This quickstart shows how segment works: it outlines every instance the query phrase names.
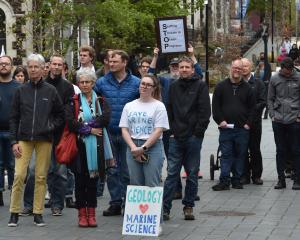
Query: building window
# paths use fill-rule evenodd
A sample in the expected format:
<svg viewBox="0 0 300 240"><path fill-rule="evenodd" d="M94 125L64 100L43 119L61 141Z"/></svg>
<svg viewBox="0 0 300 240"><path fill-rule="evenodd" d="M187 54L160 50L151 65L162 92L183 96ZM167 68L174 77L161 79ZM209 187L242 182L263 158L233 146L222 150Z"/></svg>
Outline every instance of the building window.
<svg viewBox="0 0 300 240"><path fill-rule="evenodd" d="M5 53L6 51L6 21L5 21L6 19L4 11L1 8L0 11L0 53L3 45L4 47Z"/></svg>

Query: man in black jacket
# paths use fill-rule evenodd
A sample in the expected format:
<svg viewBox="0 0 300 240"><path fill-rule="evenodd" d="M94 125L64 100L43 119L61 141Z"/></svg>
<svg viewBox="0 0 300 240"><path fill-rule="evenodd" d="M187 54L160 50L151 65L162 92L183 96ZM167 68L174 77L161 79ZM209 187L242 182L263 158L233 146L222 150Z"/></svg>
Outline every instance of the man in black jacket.
<svg viewBox="0 0 300 240"><path fill-rule="evenodd" d="M62 216L62 210L64 207L64 202L66 193L67 185L67 168L65 164L57 164L55 154L55 147L58 143L62 134L64 128L64 124L54 132L53 146L52 151L51 158L51 162L50 166L47 180L49 192L51 197L48 203L45 204L45 207L51 207L52 215L55 216ZM61 55L54 55L50 57L49 68L49 73L45 80L48 83L55 87L63 103L64 107L69 103L72 98L74 94L74 89L71 83L66 80L62 76L62 74L64 59ZM34 172L30 171L28 177L24 195L24 208L21 214L23 216L27 216L32 214L33 206L34 176ZM66 201L68 205L66 206L76 207L71 196Z"/></svg>
<svg viewBox="0 0 300 240"><path fill-rule="evenodd" d="M211 188L215 191L230 190L230 182L233 188L240 189L244 188L240 182L240 178L243 172L245 158L247 153L250 127L252 126L255 104L255 96L249 84L242 79L243 62L239 59L234 61L233 60L230 72L230 77L217 84L214 91L212 105L213 117L219 128L220 133L219 140L219 146L221 153L221 167L220 182ZM230 173L232 170L232 177L230 177Z"/></svg>
<svg viewBox="0 0 300 240"><path fill-rule="evenodd" d="M16 227L18 223L18 215L21 211L21 201L24 184L28 166L34 150L36 154L35 173L34 206L33 205L34 223L38 226L45 226L42 216L46 190L46 180L50 162L53 137L53 132L57 129L61 128L64 123L64 109L58 93L54 87L42 80L43 70L45 62L44 58L39 54L31 54L27 60L27 65L30 78L30 81L17 89L14 98L10 118L10 128L11 142L14 155L16 159L15 170L15 177L12 189L10 209L11 215L8 226L12 227Z"/></svg>
<svg viewBox="0 0 300 240"><path fill-rule="evenodd" d="M264 184L262 178L261 180L262 170L263 172L262 156L260 148L261 139L262 131L262 114L263 110L266 105L266 95L265 91L266 91L263 81L259 79L255 78L251 72L253 66L251 61L246 58L241 59L243 64L242 77L251 87L253 90L256 98L255 113L252 125L250 129L249 148L250 157L246 156L245 161L244 172L240 182L243 184L250 184L250 177L251 177L253 184L260 185Z"/></svg>
<svg viewBox="0 0 300 240"><path fill-rule="evenodd" d="M64 207L64 203L67 187L67 169L66 165L62 164L57 164L56 160L55 151L55 147L58 143L61 137L63 131L64 125L62 128L57 130L54 134L54 140L53 145L51 162L49 171L48 176L48 187L50 194L50 205L53 216L62 216L62 210ZM50 71L48 77L44 80L48 83L55 87L59 95L62 100L64 107L70 103L74 94L74 89L71 83L62 77L64 58L59 55L53 55L50 59ZM66 118L68 117L66 114Z"/></svg>
<svg viewBox="0 0 300 240"><path fill-rule="evenodd" d="M195 72L193 60L188 57L182 57L179 61L179 70L180 78L171 84L169 90L169 97L167 107L168 115L170 126L170 133L168 161L168 175L164 185L163 210L163 214L164 220L168 220L172 205L172 201L174 193L180 173L181 167L184 166L187 176L185 191L185 195L182 201L184 207L183 209L185 220L194 220L193 209L198 187L198 173L200 165L200 153L205 131L206 131L211 113L208 89L206 85L199 77L194 75Z"/></svg>

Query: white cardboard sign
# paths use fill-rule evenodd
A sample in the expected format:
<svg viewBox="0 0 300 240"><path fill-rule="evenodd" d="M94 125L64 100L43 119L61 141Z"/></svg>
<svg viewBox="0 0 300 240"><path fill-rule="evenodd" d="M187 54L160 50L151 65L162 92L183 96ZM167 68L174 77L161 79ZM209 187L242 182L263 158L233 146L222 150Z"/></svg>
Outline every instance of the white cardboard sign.
<svg viewBox="0 0 300 240"><path fill-rule="evenodd" d="M127 188L125 211L123 221L123 225L122 234L125 235L153 236L158 236L159 232L159 229L161 213L163 197L163 187L156 187L136 186L128 185Z"/></svg>
<svg viewBox="0 0 300 240"><path fill-rule="evenodd" d="M187 51L186 44L187 39L186 38L185 23L184 18L180 18L178 19L164 19L158 20L159 35L160 41L161 52L164 53L170 53L185 52Z"/></svg>

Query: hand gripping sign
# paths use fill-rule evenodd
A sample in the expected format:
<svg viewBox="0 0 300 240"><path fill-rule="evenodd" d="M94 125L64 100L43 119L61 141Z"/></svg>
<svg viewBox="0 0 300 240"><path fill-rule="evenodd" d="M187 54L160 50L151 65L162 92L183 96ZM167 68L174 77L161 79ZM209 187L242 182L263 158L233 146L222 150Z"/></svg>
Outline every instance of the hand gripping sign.
<svg viewBox="0 0 300 240"><path fill-rule="evenodd" d="M157 187L135 186L129 185L127 188L126 201L124 217L123 222L123 227L122 234L125 235L154 236L158 236L163 198L163 187Z"/></svg>

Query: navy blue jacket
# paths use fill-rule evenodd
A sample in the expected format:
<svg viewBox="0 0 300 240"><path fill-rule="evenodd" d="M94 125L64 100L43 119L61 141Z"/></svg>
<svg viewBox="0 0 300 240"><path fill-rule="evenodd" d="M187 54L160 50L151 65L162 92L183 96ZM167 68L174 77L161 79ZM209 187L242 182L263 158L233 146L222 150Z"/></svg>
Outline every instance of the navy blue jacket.
<svg viewBox="0 0 300 240"><path fill-rule="evenodd" d="M111 71L109 73L97 80L94 89L99 95L103 96L109 105L111 112L111 120L108 128L111 134L120 134L121 131L119 127L119 123L123 109L126 103L133 101L139 97L139 89L140 79L132 75L131 73L127 72L127 76L124 80L120 82L116 80Z"/></svg>
<svg viewBox="0 0 300 240"><path fill-rule="evenodd" d="M21 84L14 80L13 80L9 82L0 82L0 131L9 131L9 117L12 105L12 101L15 93L18 87L22 85Z"/></svg>

